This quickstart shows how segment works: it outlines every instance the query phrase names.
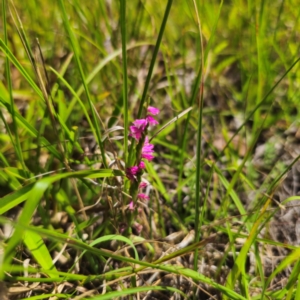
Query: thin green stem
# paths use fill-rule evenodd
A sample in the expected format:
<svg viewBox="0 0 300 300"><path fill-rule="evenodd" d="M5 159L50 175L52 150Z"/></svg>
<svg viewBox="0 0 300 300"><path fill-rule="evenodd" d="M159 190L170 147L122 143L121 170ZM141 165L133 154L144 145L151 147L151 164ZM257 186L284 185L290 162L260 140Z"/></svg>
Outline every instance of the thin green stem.
<svg viewBox="0 0 300 300"><path fill-rule="evenodd" d="M142 114L143 106L146 100L147 95L149 86L151 79L157 56L159 50L163 35L167 22L168 18L171 8L173 0L168 0L168 2L166 8L161 26L159 32L155 47L154 48L149 69L146 80L140 104L138 113L137 118L140 118Z"/></svg>
<svg viewBox="0 0 300 300"><path fill-rule="evenodd" d="M149 86L152 76L157 56L159 50L163 35L167 22L172 5L173 1L174 0L168 0L164 15L157 39L153 52L145 84L143 92L140 103L139 110L137 116L137 120L141 117L143 109L144 104L146 100L147 95ZM133 157L133 149L135 144L134 140L133 140L130 147L128 161L130 164Z"/></svg>
<svg viewBox="0 0 300 300"><path fill-rule="evenodd" d="M201 81L200 88L200 99L198 111L198 122L197 139L196 162L196 178L195 211L195 243L199 242L200 238L201 221L200 218L200 208L203 204L200 199L201 189L201 164L202 158L201 154L202 134L202 129L203 107L203 91L204 81L203 77L204 61L204 51L202 35L201 24L198 11L197 5L195 1L193 1L196 13L198 27L200 40L201 56L201 64L199 72L198 80ZM197 271L198 267L198 249L196 249L194 257L194 270ZM195 93L198 91L194 91Z"/></svg>
<svg viewBox="0 0 300 300"><path fill-rule="evenodd" d="M120 10L121 24L122 46L122 51L123 73L123 104L124 126L124 160L127 164L128 141L128 86L127 65L127 60L126 39L126 0L120 0Z"/></svg>
<svg viewBox="0 0 300 300"><path fill-rule="evenodd" d="M13 140L12 135L10 135L11 139L11 141L16 152L16 154L22 166L22 168L27 174L27 168L25 164L23 156L19 137L18 132L18 126L16 120L16 116L14 106L14 101L13 97L12 90L13 89L12 84L10 72L10 65L9 60L7 56L5 56L5 61L6 77L8 86L8 90L10 101L11 109L11 113L13 128L13 132L15 136L15 141ZM4 40L6 47L8 44L7 28L6 23L6 10L7 6L6 1L2 1L3 21Z"/></svg>
<svg viewBox="0 0 300 300"><path fill-rule="evenodd" d="M188 139L187 136L188 132L188 128L190 121L192 111L188 113L185 128L184 126L184 131L182 141L180 160L179 175L179 185L181 185L183 174L183 169L185 155L187 144ZM215 35L218 23L223 5L223 0L222 0L219 6L218 14L217 15L216 20L213 27L212 33L205 48L203 55L204 59L203 64L203 68L206 63L209 52L211 49L212 45ZM190 101L189 106L194 106L199 90L201 80L202 72L201 66L200 66L193 88L192 96ZM179 189L178 196L178 202L179 212L182 211L182 201L181 192Z"/></svg>

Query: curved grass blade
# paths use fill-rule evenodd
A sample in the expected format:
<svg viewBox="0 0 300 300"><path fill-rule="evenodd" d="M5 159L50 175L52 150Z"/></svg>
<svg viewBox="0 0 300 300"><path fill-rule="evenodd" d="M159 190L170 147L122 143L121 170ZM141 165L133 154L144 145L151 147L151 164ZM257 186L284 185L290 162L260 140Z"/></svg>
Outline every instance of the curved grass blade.
<svg viewBox="0 0 300 300"><path fill-rule="evenodd" d="M90 170L58 174L50 177L44 178L38 181L34 184L29 192L28 197L31 201L27 201L21 214L19 218L18 222L21 226L17 227L13 235L9 241L6 248L5 253L4 264L9 265L12 258L14 254L15 248L23 239L24 228L22 227L29 224L32 216L37 206L45 191L55 182L62 179L69 178L103 178L115 176L123 176L123 172L116 170L112 170L108 169L106 170ZM0 270L0 279L3 275L3 266Z"/></svg>
<svg viewBox="0 0 300 300"><path fill-rule="evenodd" d="M89 84L102 69L109 63L114 59L122 54L122 49L119 49L111 53L98 63L96 66L87 77L86 79L86 83ZM82 84L76 91L76 96L72 93L73 94L73 98L71 100L69 105L68 106L66 114L66 120L71 113L76 103L77 99L84 91L84 87ZM138 42L131 45L127 46L127 51L135 48L147 45L151 45L154 43L148 42Z"/></svg>
<svg viewBox="0 0 300 300"><path fill-rule="evenodd" d="M97 296L89 298L89 299L94 300L110 300L119 297L124 297L127 295L132 295L138 293L152 291L150 290L157 291L166 291L175 292L181 294L186 300L187 298L187 297L183 292L178 289L172 287L152 286L145 286L143 287L136 287L108 293L104 295Z"/></svg>
<svg viewBox="0 0 300 300"><path fill-rule="evenodd" d="M70 299L71 295L69 294L41 294L43 295L33 296L28 298L24 298L20 300L35 300L50 299L52 297L57 297L59 299Z"/></svg>
<svg viewBox="0 0 300 300"><path fill-rule="evenodd" d="M245 268L246 264L247 256L250 248L259 233L259 228L265 217L265 213L271 202L270 198L268 201L263 206L259 216L253 226L246 241L243 246L237 258L234 263L234 265L227 277L226 287L230 289L234 289L235 283L239 276L242 276L242 281L246 274Z"/></svg>
<svg viewBox="0 0 300 300"><path fill-rule="evenodd" d="M0 215L4 214L7 211L18 205L24 201L28 199L30 193L34 185L34 183L30 183L32 184L27 185L12 193L1 198L0 205Z"/></svg>
<svg viewBox="0 0 300 300"><path fill-rule="evenodd" d="M14 108L14 104L13 91L11 73L9 61L8 56L6 56L5 59L6 78L8 86L8 92L10 100L10 104L12 109L11 111L12 121L14 136L14 141L11 134L9 134L15 151L19 161L20 161L23 169L26 173L27 168L25 164L21 147L20 140L18 132L18 125L16 121L16 112ZM7 1L3 0L2 3L3 18L4 40L6 45L8 45L7 27L6 24L7 20L6 15L6 7Z"/></svg>
<svg viewBox="0 0 300 300"><path fill-rule="evenodd" d="M158 131L153 134L153 135L149 140L150 143L153 138L154 138L161 132L170 125L175 122L186 114L190 112L193 108L194 107L190 107L188 108L182 112L180 113L175 117L162 126Z"/></svg>
<svg viewBox="0 0 300 300"><path fill-rule="evenodd" d="M41 237L41 236L34 232L29 232L27 231L24 236L23 240L25 244L30 251L37 262L41 267L47 271L48 270L52 270L56 271L56 269L54 265L53 264L51 256L44 242ZM50 278L57 277L57 276L50 273L49 276Z"/></svg>
<svg viewBox="0 0 300 300"><path fill-rule="evenodd" d="M104 145L101 138L101 133L98 122L96 116L95 108L92 102L84 73L81 63L80 58L80 48L78 42L75 37L70 25L68 16L64 5L64 0L60 0L58 1L61 12L64 25L69 37L72 48L74 52L74 55L78 68L82 81L87 98L92 116L93 124L91 128L95 135L97 139L97 142L99 146L101 151L102 161L105 168L107 168L107 164L105 156L105 152Z"/></svg>
<svg viewBox="0 0 300 300"><path fill-rule="evenodd" d="M26 80L37 94L43 101L43 95L41 91L34 81L23 67L19 62L15 56L14 56L10 50L6 45L2 39L0 39L0 48L2 51L6 56L14 65L18 70L20 73Z"/></svg>
<svg viewBox="0 0 300 300"><path fill-rule="evenodd" d="M119 235L108 235L98 238L89 244L90 246L94 246L100 243L107 241L116 240L121 241L125 243L130 245L133 250L135 254L135 258L138 262L139 258L138 253L132 241L129 239L123 236ZM86 253L86 249L85 251L83 251L81 256L82 256Z"/></svg>
<svg viewBox="0 0 300 300"><path fill-rule="evenodd" d="M265 103L267 99L272 93L280 83L289 73L295 66L300 60L300 56L289 68L280 78L269 91L265 96L255 107L252 111L246 118L243 123L239 126L235 132L226 144L223 149L219 154L219 157L222 157L221 156L228 147L235 137L247 123L259 108Z"/></svg>
<svg viewBox="0 0 300 300"><path fill-rule="evenodd" d="M138 265L143 266L136 269L132 267L128 268L116 270L99 275L93 276L89 276L88 279L92 280L96 278L104 280L113 280L117 278L127 277L149 268L156 269L175 274L185 276L197 282L197 281L205 283L215 288L231 299L242 300L246 299L231 289L217 283L212 279L205 276L193 270L169 265L164 265L160 259L155 263L151 263L141 260L137 260L124 256L117 255L107 251L93 247L81 241L55 231L27 225L21 225L21 222L14 223L5 218L0 217L0 223L4 223L8 222L16 227L16 231L20 227L24 230L32 231L55 241L60 241L64 243L68 243L71 247L78 249L85 250L99 256L109 257L116 260L134 265ZM80 275L83 281L84 275L72 274L68 274L67 277L57 278L30 278L31 281L48 282L57 282L67 280L78 280ZM169 255L169 259L176 257L195 250L195 248L200 247L211 239L207 239L174 252ZM17 277L16 280L27 280L27 278ZM164 257L163 261L167 261L168 257ZM56 274L64 274L61 272L54 272ZM49 270L48 273L52 272L54 271ZM19 268L21 266L14 266Z"/></svg>
<svg viewBox="0 0 300 300"><path fill-rule="evenodd" d="M42 145L46 147L55 157L61 161L61 153L60 153L56 150L55 146L51 145L51 144L46 138L39 136L39 134L37 130L22 116L18 113L16 111L16 121L20 123L20 127L21 127L28 132L31 136L36 138L39 137L39 139ZM6 99L4 99L0 94L0 104L6 108L9 113L11 113L12 108Z"/></svg>

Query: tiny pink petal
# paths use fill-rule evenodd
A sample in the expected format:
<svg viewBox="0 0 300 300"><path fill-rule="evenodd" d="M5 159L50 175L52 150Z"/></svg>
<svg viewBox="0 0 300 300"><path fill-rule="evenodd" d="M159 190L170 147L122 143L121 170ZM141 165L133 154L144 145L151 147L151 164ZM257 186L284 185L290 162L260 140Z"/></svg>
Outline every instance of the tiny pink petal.
<svg viewBox="0 0 300 300"><path fill-rule="evenodd" d="M147 111L153 115L155 115L159 114L160 110L154 107L150 106L148 106Z"/></svg>
<svg viewBox="0 0 300 300"><path fill-rule="evenodd" d="M142 135L146 128L148 124L148 120L146 119L138 119L134 121L132 126L130 126L130 131L129 135L137 140L139 140L142 136Z"/></svg>
<svg viewBox="0 0 300 300"><path fill-rule="evenodd" d="M141 169L145 169L146 165L145 167L145 162L143 161L142 160L139 164L139 168Z"/></svg>
<svg viewBox="0 0 300 300"><path fill-rule="evenodd" d="M133 166L128 168L130 173L134 175L136 175L139 169L137 166Z"/></svg>
<svg viewBox="0 0 300 300"><path fill-rule="evenodd" d="M152 154L148 153L142 153L142 158L147 159L145 160L151 161L155 158L154 157Z"/></svg>
<svg viewBox="0 0 300 300"><path fill-rule="evenodd" d="M143 182L141 182L139 186L140 189L144 188L148 186L147 183Z"/></svg>
<svg viewBox="0 0 300 300"><path fill-rule="evenodd" d="M126 168L126 176L129 180L133 180L135 179L134 176L138 173L139 169L139 167L135 166L131 167Z"/></svg>
<svg viewBox="0 0 300 300"><path fill-rule="evenodd" d="M157 120L155 120L152 116L148 115L147 114L146 118L149 123L151 126L155 126L155 125L159 124Z"/></svg>
<svg viewBox="0 0 300 300"><path fill-rule="evenodd" d="M144 130L139 128L135 126L130 126L130 132L129 136L133 137L134 138L137 140L139 140L142 136L142 134Z"/></svg>
<svg viewBox="0 0 300 300"><path fill-rule="evenodd" d="M140 234L143 228L144 227L140 224L136 222L133 224L133 226L137 232L137 234Z"/></svg>
<svg viewBox="0 0 300 300"><path fill-rule="evenodd" d="M144 144L142 148L142 152L154 152L154 145L149 143L149 140L147 136L144 143Z"/></svg>
<svg viewBox="0 0 300 300"><path fill-rule="evenodd" d="M137 194L139 195L137 196L139 200L149 200L149 198L146 194L142 193L139 193L141 194Z"/></svg>
<svg viewBox="0 0 300 300"><path fill-rule="evenodd" d="M144 130L148 124L148 121L145 119L138 119L134 121L133 124L134 126L140 129Z"/></svg>
<svg viewBox="0 0 300 300"><path fill-rule="evenodd" d="M149 140L147 136L145 139L145 140L144 144L142 148L142 152L141 154L142 158L147 159L149 161L150 161L155 157L153 156L154 150L154 145L149 143Z"/></svg>
<svg viewBox="0 0 300 300"><path fill-rule="evenodd" d="M128 209L132 211L134 210L134 205L132 200L129 204Z"/></svg>

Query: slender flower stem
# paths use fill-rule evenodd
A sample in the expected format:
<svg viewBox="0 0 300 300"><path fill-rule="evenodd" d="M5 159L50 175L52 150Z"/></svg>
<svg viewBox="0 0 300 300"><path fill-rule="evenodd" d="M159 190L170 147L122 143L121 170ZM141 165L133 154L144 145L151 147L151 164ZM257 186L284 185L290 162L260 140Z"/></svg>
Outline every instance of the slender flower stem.
<svg viewBox="0 0 300 300"><path fill-rule="evenodd" d="M159 50L163 35L167 22L168 18L171 8L173 0L168 0L168 1L160 29L156 43L151 60L151 61L144 88L141 100L137 117L140 118L146 98L148 91L149 85L151 80L154 67L157 56Z"/></svg>
<svg viewBox="0 0 300 300"><path fill-rule="evenodd" d="M158 124L157 120L151 115L156 115L159 113L159 109L151 106L147 108L148 113L144 119L136 119L130 127L130 136L138 142L135 149L135 166L126 166L126 176L130 182L129 194L131 197L127 212L127 228L125 234L129 235L131 232L131 228L134 223L132 222L136 219L137 213L137 208L138 200L147 200L150 198L148 196L142 193L139 193L139 189L145 187L145 184L141 184L142 180L142 176L145 168L145 163L142 159L150 161L154 158L153 154L154 150L154 145L150 144L147 134L150 125L154 125ZM135 229L139 234L142 230L142 226L135 222Z"/></svg>

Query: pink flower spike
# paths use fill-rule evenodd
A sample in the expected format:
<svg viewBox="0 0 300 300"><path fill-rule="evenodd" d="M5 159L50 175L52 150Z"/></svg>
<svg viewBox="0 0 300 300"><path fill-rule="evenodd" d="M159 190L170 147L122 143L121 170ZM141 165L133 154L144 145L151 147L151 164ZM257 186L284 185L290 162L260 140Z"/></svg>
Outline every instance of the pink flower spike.
<svg viewBox="0 0 300 300"><path fill-rule="evenodd" d="M150 125L153 126L159 124L157 120L155 120L152 116L148 115L147 117L146 115L146 118Z"/></svg>
<svg viewBox="0 0 300 300"><path fill-rule="evenodd" d="M137 198L140 200L149 200L149 198L146 194L142 193L138 194Z"/></svg>
<svg viewBox="0 0 300 300"><path fill-rule="evenodd" d="M139 164L139 168L141 169L145 169L146 166L145 165L144 161L141 161Z"/></svg>
<svg viewBox="0 0 300 300"><path fill-rule="evenodd" d="M140 189L144 188L148 186L147 183L143 182L141 182L139 186Z"/></svg>
<svg viewBox="0 0 300 300"><path fill-rule="evenodd" d="M147 111L153 115L157 115L160 111L160 110L154 107L150 106L148 106Z"/></svg>

